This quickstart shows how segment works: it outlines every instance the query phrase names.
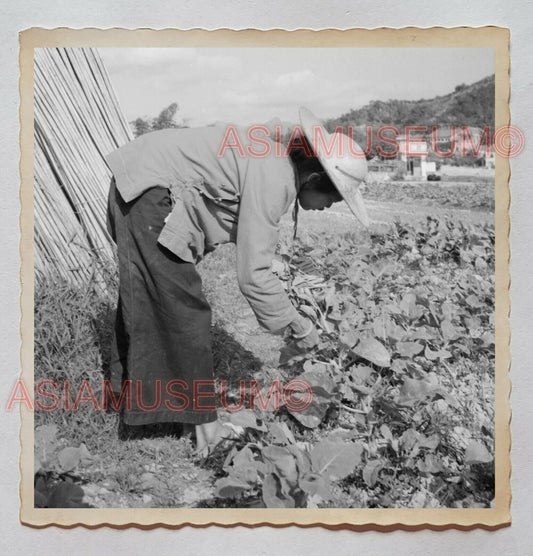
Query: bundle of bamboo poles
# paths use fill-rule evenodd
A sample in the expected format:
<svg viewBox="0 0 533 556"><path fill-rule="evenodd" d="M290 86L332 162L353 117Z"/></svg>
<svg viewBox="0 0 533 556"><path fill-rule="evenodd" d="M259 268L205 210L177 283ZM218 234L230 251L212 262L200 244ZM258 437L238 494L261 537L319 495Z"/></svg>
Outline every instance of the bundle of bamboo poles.
<svg viewBox="0 0 533 556"><path fill-rule="evenodd" d="M89 48L35 48L34 69L34 142L35 262L36 280L50 274L59 275L77 285L85 285L88 280L94 279L98 269L112 260L113 254L112 242L106 229L106 205L111 173L102 157L132 139L132 133L122 114L108 76L97 50Z"/></svg>

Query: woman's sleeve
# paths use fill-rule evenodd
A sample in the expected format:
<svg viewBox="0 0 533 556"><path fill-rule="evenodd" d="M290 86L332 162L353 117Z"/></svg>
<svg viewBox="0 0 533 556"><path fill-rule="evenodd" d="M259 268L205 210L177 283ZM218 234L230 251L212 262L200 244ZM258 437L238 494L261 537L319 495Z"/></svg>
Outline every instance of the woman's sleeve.
<svg viewBox="0 0 533 556"><path fill-rule="evenodd" d="M272 272L271 267L279 236L279 227L281 218L289 209L295 197L294 173L289 165L271 164L269 160L261 159L254 159L250 161L241 194L236 244L237 250L237 272L239 287L249 303L260 325L272 332L282 329L298 318L298 313L291 303L278 278Z"/></svg>

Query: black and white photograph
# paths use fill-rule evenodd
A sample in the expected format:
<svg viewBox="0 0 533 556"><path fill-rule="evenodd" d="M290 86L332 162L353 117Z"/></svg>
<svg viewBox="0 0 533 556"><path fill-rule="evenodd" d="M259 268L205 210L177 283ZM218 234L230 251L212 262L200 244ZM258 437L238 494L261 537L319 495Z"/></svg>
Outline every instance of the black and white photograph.
<svg viewBox="0 0 533 556"><path fill-rule="evenodd" d="M506 120L505 30L493 28L493 46L481 28L464 41L466 30L431 44L430 30L412 31L418 42L399 30L397 47L381 29L383 40L328 41L328 31L304 40L241 41L185 40L154 46L149 41L120 45L34 46L31 53L31 154L32 181L26 184L33 222L23 230L34 249L23 254L32 274L24 295L33 297L33 337L25 339L33 365L12 391L11 402L31 394L27 416L33 441L24 484L33 486L29 516L38 523L64 519L80 508L93 524L102 510L136 510L144 523L166 521L153 510L182 510L171 522L222 522L234 515L257 522L376 523L365 510L390 510L381 523L455 523L500 523L508 513L508 436L507 237L508 161L523 147L521 133ZM412 516L394 517L394 510L411 510ZM494 510L481 516L462 510Z"/></svg>

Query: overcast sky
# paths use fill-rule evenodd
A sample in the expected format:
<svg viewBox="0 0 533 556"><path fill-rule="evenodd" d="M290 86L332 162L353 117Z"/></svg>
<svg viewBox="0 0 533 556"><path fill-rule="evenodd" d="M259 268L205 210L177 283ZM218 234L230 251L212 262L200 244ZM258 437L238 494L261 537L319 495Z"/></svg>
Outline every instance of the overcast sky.
<svg viewBox="0 0 533 556"><path fill-rule="evenodd" d="M154 116L174 101L180 106L176 119L194 127L220 121L242 124L261 123L276 117L295 123L299 106L306 105L320 118L335 117L350 110L359 108L372 100L404 99L413 100L446 94L462 83L469 84L494 73L494 50L478 48L352 48L138 48L99 48L125 116L128 122L140 116Z"/></svg>

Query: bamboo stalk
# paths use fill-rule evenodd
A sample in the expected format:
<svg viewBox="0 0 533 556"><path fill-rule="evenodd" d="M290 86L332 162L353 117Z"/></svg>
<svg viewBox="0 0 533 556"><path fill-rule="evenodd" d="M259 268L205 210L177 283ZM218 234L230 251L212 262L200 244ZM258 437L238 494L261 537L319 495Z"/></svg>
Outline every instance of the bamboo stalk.
<svg viewBox="0 0 533 556"><path fill-rule="evenodd" d="M35 50L35 266L37 278L53 271L80 285L94 274L92 259L112 260L113 248L105 223L106 200L110 177L110 172L103 157L114 149L132 139L131 131L121 112L108 76L97 51L93 49L46 48Z"/></svg>

